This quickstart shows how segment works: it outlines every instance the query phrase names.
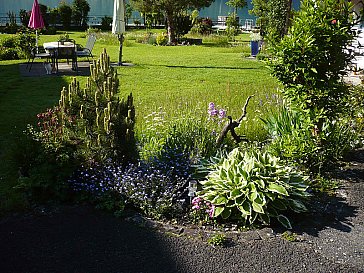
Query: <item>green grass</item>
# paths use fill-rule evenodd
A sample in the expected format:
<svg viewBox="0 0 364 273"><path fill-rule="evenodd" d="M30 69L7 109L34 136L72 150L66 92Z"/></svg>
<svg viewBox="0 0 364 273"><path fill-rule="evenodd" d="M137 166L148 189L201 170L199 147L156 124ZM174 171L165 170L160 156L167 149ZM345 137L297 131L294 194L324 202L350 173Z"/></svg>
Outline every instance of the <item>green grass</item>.
<svg viewBox="0 0 364 273"><path fill-rule="evenodd" d="M137 130L142 130L144 117L160 107L167 113L167 117L183 116L192 109L198 115L206 115L208 103L212 101L216 104L227 109L229 114L236 118L241 114L241 110L248 96L254 94L248 108L248 120L238 129L238 133L247 135L252 139L260 139L265 136L262 133L262 126L258 118L266 109L261 108L261 102L270 102L269 97L276 92L277 83L270 75L264 64L255 60L246 59L242 57L242 52L247 50L245 46L227 47L221 47L211 44L199 46L167 46L163 47L134 43L135 33L126 35L127 39L123 51L123 61L134 64L117 68L120 79L120 92L122 97L132 92L135 100L137 119ZM0 167L0 209L13 208L22 203L21 196L14 194L12 187L16 185L17 175L17 166L13 159L12 147L17 147L16 139L21 136L28 123L34 124L36 120L36 114L57 103L61 88L69 83L73 77L39 77L35 78L23 77L19 76L19 64L25 60L0 62L0 159L2 163ZM105 47L112 61L116 62L118 58L118 43L115 37L103 34L103 38L97 41L93 53L97 57ZM77 43L85 45L86 41L85 32L69 32L71 38L75 39ZM41 35L39 44L58 40L59 35ZM82 86L87 78L79 76Z"/></svg>

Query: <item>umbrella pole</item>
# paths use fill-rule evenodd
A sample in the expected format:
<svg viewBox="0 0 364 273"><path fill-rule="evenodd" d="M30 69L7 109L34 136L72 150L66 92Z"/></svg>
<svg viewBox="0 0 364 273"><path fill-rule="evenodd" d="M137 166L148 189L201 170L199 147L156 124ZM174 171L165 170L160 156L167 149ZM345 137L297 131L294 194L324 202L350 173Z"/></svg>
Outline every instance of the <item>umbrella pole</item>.
<svg viewBox="0 0 364 273"><path fill-rule="evenodd" d="M119 60L118 65L121 66L122 66L122 54L123 38L123 34L119 34L118 37L120 46L119 49Z"/></svg>
<svg viewBox="0 0 364 273"><path fill-rule="evenodd" d="M38 54L39 53L38 50L38 33L36 28L36 53Z"/></svg>

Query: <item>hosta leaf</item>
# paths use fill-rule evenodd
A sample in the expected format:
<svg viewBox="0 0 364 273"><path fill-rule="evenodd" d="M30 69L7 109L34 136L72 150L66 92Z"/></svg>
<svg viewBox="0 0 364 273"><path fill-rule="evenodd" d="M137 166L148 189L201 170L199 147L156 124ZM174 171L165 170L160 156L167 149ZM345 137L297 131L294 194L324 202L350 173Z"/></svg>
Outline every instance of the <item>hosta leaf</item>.
<svg viewBox="0 0 364 273"><path fill-rule="evenodd" d="M234 173L230 168L228 171L228 178L230 181L234 181L234 177L235 177Z"/></svg>
<svg viewBox="0 0 364 273"><path fill-rule="evenodd" d="M259 214L258 216L262 223L266 224L264 225L269 225L270 223L270 216L266 214Z"/></svg>
<svg viewBox="0 0 364 273"><path fill-rule="evenodd" d="M256 192L256 188L254 184L255 183L249 182L251 183L248 183L247 187L249 188L251 192Z"/></svg>
<svg viewBox="0 0 364 273"><path fill-rule="evenodd" d="M250 201L254 202L253 201L257 198L257 192L255 191L253 192L251 192L248 197Z"/></svg>
<svg viewBox="0 0 364 273"><path fill-rule="evenodd" d="M224 210L224 207L215 207L214 212L214 217L218 217Z"/></svg>
<svg viewBox="0 0 364 273"><path fill-rule="evenodd" d="M252 207L255 212L263 214L264 212L264 211L263 207L259 204L255 202L253 202L252 205Z"/></svg>
<svg viewBox="0 0 364 273"><path fill-rule="evenodd" d="M266 192L265 194L270 200L274 201L276 197L276 194L271 192Z"/></svg>
<svg viewBox="0 0 364 273"><path fill-rule="evenodd" d="M258 215L257 213L253 212L252 211L251 217L250 215L249 220L250 224L253 224L256 219Z"/></svg>
<svg viewBox="0 0 364 273"><path fill-rule="evenodd" d="M264 196L265 195L259 194L257 194L257 197L254 201L262 206L264 206L266 204L266 200Z"/></svg>
<svg viewBox="0 0 364 273"><path fill-rule="evenodd" d="M278 220L284 227L288 229L292 229L292 228L291 224L289 220L286 216L282 215L278 215L277 220L278 218Z"/></svg>
<svg viewBox="0 0 364 273"><path fill-rule="evenodd" d="M255 181L259 188L264 189L265 187L265 183L263 179L258 179Z"/></svg>
<svg viewBox="0 0 364 273"><path fill-rule="evenodd" d="M231 214L231 209L229 208L225 208L221 214L222 218L225 219L229 218Z"/></svg>
<svg viewBox="0 0 364 273"><path fill-rule="evenodd" d="M238 206L238 208L243 214L247 215L251 215L251 207L249 202L246 202L242 203L242 205Z"/></svg>
<svg viewBox="0 0 364 273"><path fill-rule="evenodd" d="M289 202L289 207L294 211L298 213L302 212L306 212L307 210L306 206L299 200L290 199Z"/></svg>
<svg viewBox="0 0 364 273"><path fill-rule="evenodd" d="M239 187L244 188L247 186L248 182L248 180L242 176L239 178L240 182Z"/></svg>
<svg viewBox="0 0 364 273"><path fill-rule="evenodd" d="M227 173L225 169L224 168L220 168L219 173L220 178L222 179L226 179L227 177Z"/></svg>
<svg viewBox="0 0 364 273"><path fill-rule="evenodd" d="M246 197L245 196L241 196L235 199L235 204L240 205L246 200Z"/></svg>
<svg viewBox="0 0 364 273"><path fill-rule="evenodd" d="M239 174L244 178L242 179L246 180L248 179L248 174L243 168L242 170L243 166L241 166L238 170Z"/></svg>
<svg viewBox="0 0 364 273"><path fill-rule="evenodd" d="M225 158L222 165L223 169L228 170L229 169L229 165L230 165L228 160L226 159Z"/></svg>
<svg viewBox="0 0 364 273"><path fill-rule="evenodd" d="M236 205L234 201L235 200L232 200L228 201L228 203L224 206L229 207L235 207Z"/></svg>
<svg viewBox="0 0 364 273"><path fill-rule="evenodd" d="M267 212L267 214L271 217L277 217L279 215L277 211L272 207L270 207Z"/></svg>
<svg viewBox="0 0 364 273"><path fill-rule="evenodd" d="M231 191L230 196L231 198L235 199L243 195L243 193L241 193L239 189L233 189L235 190Z"/></svg>
<svg viewBox="0 0 364 273"><path fill-rule="evenodd" d="M289 195L287 191L283 186L273 183L269 183L267 189L272 192L274 192L287 196Z"/></svg>
<svg viewBox="0 0 364 273"><path fill-rule="evenodd" d="M212 203L215 205L220 205L225 204L229 201L228 200L225 196L217 196L213 201L212 199Z"/></svg>
<svg viewBox="0 0 364 273"><path fill-rule="evenodd" d="M279 199L275 199L275 200L270 203L274 206L272 207L274 207L279 210L286 210L287 208L286 204L280 200Z"/></svg>

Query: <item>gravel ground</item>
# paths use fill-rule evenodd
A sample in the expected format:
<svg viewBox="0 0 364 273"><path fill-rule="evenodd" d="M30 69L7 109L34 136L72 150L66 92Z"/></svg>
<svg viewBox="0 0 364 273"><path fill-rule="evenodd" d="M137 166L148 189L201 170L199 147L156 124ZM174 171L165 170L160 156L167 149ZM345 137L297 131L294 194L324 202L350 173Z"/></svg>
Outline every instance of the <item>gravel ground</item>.
<svg viewBox="0 0 364 273"><path fill-rule="evenodd" d="M0 220L0 272L38 272L63 272L101 272L143 273L156 272L216 273L239 272L316 272L355 273L364 272L364 152L360 151L354 154L349 165L337 172L338 179L342 179L342 186L335 197L326 197L314 204L310 213L293 220L295 228L291 233L296 237L293 243L281 237L284 230L277 228L266 228L244 232L228 232L229 244L225 247L212 247L205 242L209 233L200 229L170 225L163 225L138 217L120 219L85 206L79 207L39 208L28 214L8 216ZM149 225L159 228L150 228Z"/></svg>

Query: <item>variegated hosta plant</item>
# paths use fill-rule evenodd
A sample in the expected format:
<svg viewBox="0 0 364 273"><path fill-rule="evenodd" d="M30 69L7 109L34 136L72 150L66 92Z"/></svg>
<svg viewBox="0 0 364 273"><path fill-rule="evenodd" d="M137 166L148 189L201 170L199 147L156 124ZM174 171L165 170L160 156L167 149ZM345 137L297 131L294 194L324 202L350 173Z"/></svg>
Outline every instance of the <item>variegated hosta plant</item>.
<svg viewBox="0 0 364 273"><path fill-rule="evenodd" d="M288 218L281 213L289 208L296 212L303 212L307 210L302 200L310 195L306 191L308 187L306 182L308 177L304 176L293 168L282 164L279 158L258 150L246 152L243 152L236 148L219 164L209 173L205 181L200 182L202 185L202 190L198 192L198 196L210 202L215 206L214 217L220 216L224 219L233 219L243 221L244 225L251 225L257 222L268 225L270 222L271 217L276 217L282 225L288 228L292 228Z"/></svg>

